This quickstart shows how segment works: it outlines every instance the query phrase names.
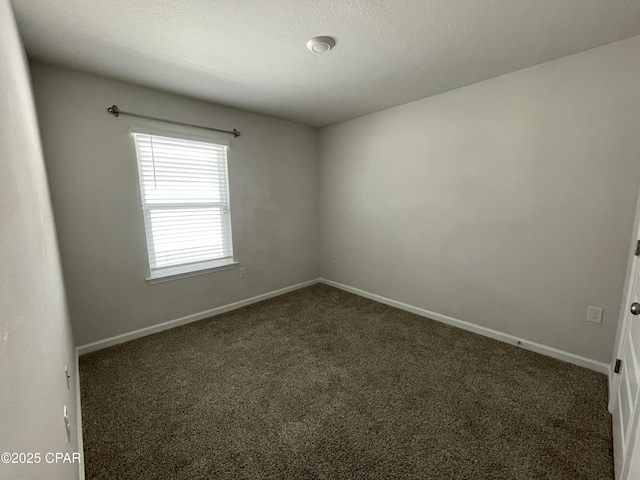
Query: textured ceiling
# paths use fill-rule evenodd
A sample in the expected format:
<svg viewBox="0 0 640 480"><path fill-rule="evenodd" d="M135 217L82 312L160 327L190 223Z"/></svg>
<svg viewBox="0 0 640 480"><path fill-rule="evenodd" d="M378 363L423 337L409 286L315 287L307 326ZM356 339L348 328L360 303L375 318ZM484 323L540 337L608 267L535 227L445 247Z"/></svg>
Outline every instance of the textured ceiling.
<svg viewBox="0 0 640 480"><path fill-rule="evenodd" d="M439 93L621 39L640 34L640 0L312 0L12 0L27 51L33 59L166 90L314 126L324 126ZM306 40L319 34L336 38L336 49L320 56L306 50Z"/></svg>

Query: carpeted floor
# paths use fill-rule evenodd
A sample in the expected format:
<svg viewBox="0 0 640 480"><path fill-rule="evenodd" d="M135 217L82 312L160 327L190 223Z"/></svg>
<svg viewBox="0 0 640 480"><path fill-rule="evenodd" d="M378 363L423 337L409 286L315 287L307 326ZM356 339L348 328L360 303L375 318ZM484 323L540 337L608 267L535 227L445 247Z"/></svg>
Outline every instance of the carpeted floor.
<svg viewBox="0 0 640 480"><path fill-rule="evenodd" d="M610 421L606 408L607 388L605 376L398 310L324 285L317 285L208 319L80 357L84 447L87 479L191 479L509 479L605 480L613 478Z"/></svg>

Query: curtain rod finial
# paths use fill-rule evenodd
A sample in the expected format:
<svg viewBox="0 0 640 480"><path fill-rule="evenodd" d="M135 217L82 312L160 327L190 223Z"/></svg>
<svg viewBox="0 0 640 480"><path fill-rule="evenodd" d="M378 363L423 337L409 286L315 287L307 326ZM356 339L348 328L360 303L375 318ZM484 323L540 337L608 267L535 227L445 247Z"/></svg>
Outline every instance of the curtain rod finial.
<svg viewBox="0 0 640 480"><path fill-rule="evenodd" d="M113 105L106 110L114 116L114 117L118 117L120 113L118 107L115 105Z"/></svg>
<svg viewBox="0 0 640 480"><path fill-rule="evenodd" d="M241 134L238 130L234 128L232 132L233 136L236 137L240 136Z"/></svg>

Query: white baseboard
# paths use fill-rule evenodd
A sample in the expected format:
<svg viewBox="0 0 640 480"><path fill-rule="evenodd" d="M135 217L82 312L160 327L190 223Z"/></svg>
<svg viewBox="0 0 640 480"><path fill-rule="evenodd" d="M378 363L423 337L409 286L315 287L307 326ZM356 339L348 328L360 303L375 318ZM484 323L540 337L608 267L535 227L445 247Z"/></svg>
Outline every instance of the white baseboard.
<svg viewBox="0 0 640 480"><path fill-rule="evenodd" d="M82 420L81 406L80 383L79 358L78 347L75 350L75 384L76 406L76 417L77 432L78 452L80 453L79 474L79 480L85 480L85 468L83 445Z"/></svg>
<svg viewBox="0 0 640 480"><path fill-rule="evenodd" d="M296 290L318 283L321 279L315 279L301 283L232 303L201 312L140 329L77 347L78 356L102 349L163 331L224 313Z"/></svg>
<svg viewBox="0 0 640 480"><path fill-rule="evenodd" d="M346 285L321 278L320 283L335 287L360 296L434 320L475 333L488 337L560 360L608 375L610 371L610 365L594 360L524 339L495 330L477 325L471 323L394 300Z"/></svg>
<svg viewBox="0 0 640 480"><path fill-rule="evenodd" d="M613 414L614 402L618 399L615 391L616 385L616 380L614 370L614 365L609 365L608 372L608 391L609 395L608 399L609 399L607 408L609 413Z"/></svg>
<svg viewBox="0 0 640 480"><path fill-rule="evenodd" d="M77 355L81 355L122 343L227 312L318 283L322 283L378 302L450 325L548 356L611 376L611 365L537 343L495 330L384 297L353 287L325 279L319 278L280 289L226 305L158 324L77 347Z"/></svg>

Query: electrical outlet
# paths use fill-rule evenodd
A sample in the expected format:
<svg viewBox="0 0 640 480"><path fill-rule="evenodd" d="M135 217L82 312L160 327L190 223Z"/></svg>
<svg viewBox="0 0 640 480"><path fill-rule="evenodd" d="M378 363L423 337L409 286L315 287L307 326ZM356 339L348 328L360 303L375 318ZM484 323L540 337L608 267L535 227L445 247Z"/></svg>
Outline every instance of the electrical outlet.
<svg viewBox="0 0 640 480"><path fill-rule="evenodd" d="M332 258L332 262L336 264L338 263L338 256L337 254L333 254Z"/></svg>
<svg viewBox="0 0 640 480"><path fill-rule="evenodd" d="M63 411L63 417L66 431L69 444L71 441L71 428L67 407L65 404Z"/></svg>
<svg viewBox="0 0 640 480"><path fill-rule="evenodd" d="M588 306L587 313L587 319L586 317L587 322L602 324L603 309L598 307Z"/></svg>
<svg viewBox="0 0 640 480"><path fill-rule="evenodd" d="M239 272L239 277L241 278L245 278L246 276L246 267L240 267Z"/></svg>

